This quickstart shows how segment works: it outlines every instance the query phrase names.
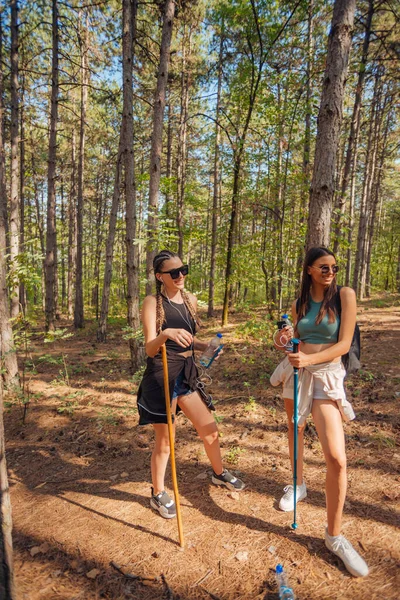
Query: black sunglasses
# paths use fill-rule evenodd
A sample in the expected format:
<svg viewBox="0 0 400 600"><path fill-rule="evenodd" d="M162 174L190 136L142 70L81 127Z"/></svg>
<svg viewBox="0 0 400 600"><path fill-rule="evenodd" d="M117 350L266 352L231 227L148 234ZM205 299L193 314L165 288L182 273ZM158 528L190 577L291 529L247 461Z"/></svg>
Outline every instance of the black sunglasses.
<svg viewBox="0 0 400 600"><path fill-rule="evenodd" d="M315 268L320 270L322 274L327 275L331 270L333 274L337 274L339 270L339 266L337 265L330 266L328 265L323 265L321 266L313 266L310 268Z"/></svg>
<svg viewBox="0 0 400 600"><path fill-rule="evenodd" d="M178 279L180 274L184 275L182 276L187 276L189 272L189 267L186 263L186 265L181 265L183 266L164 272L160 272L163 274L170 274L170 275L173 280Z"/></svg>

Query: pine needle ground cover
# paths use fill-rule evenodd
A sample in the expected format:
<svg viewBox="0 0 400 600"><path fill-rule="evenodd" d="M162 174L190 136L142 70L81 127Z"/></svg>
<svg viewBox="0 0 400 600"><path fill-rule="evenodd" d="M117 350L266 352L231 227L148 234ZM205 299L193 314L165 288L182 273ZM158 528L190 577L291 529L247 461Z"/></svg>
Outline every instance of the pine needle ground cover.
<svg viewBox="0 0 400 600"><path fill-rule="evenodd" d="M342 531L369 563L370 576L356 581L325 548L323 538L325 522L324 458L311 420L305 434L305 474L309 497L298 506L298 532L291 531L292 514L277 510L283 487L291 481L287 452L285 416L280 391L269 386L269 376L281 357L263 337L263 310L237 314L223 332L226 346L218 364L210 371L213 379L210 389L216 401L221 445L226 465L245 479L248 488L240 495L213 486L210 482L210 469L199 438L184 416L179 416L176 449L186 549L178 548L176 520L163 520L149 507L151 428L137 428L136 395L139 377L130 377L128 348L118 322L113 324L106 344L97 344L95 323L52 346L43 346L43 334L32 335L32 355L27 367L31 400L22 426L19 399L7 398L5 418L9 474L12 495L17 588L20 600L125 599L153 600L162 598L235 600L277 599L273 570L282 561L299 600L322 599L398 599L400 548L399 520L400 478L399 418L400 378L400 300L392 296L390 301L362 302L358 317L362 332L362 371L349 381L348 388L358 419L345 426L348 463L348 488ZM218 320L205 319L204 340L218 329ZM126 578L115 566L139 579Z"/></svg>

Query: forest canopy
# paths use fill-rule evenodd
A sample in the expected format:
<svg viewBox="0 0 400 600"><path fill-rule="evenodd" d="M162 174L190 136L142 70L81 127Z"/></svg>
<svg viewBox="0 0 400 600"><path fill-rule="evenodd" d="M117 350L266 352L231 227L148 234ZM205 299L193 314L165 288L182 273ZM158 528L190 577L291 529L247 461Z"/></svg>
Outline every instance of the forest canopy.
<svg viewBox="0 0 400 600"><path fill-rule="evenodd" d="M128 324L137 330L139 299L152 289L149 257L164 246L179 252L191 268L187 284L211 313L224 300L230 306L266 304L271 314L286 307L297 289L307 235L307 220L320 106L334 3L315 0L284 1L246 0L140 2L130 1L79 2L1 1L1 210L7 237L7 277L13 318L20 312L46 315L47 328L53 329L56 317L62 313L81 327L85 317L103 319L103 335L107 317L128 313ZM353 286L361 299L375 290L400 290L400 171L398 133L400 30L398 5L390 0L357 1L344 92L343 111L336 160L329 239L340 266L339 283Z"/></svg>

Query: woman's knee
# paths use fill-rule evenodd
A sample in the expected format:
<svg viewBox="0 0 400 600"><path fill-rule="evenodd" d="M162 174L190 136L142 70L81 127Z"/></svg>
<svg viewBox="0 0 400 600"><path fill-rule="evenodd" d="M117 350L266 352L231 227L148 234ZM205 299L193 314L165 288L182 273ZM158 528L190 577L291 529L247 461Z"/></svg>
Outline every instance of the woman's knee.
<svg viewBox="0 0 400 600"><path fill-rule="evenodd" d="M170 449L169 438L167 437L161 437L156 439L156 441L153 452L155 454L165 454L169 455L170 453Z"/></svg>
<svg viewBox="0 0 400 600"><path fill-rule="evenodd" d="M333 454L329 453L325 456L326 460L327 469L338 474L343 473L341 472L346 472L347 465L347 461L345 453Z"/></svg>
<svg viewBox="0 0 400 600"><path fill-rule="evenodd" d="M218 429L215 423L213 423L208 426L204 427L202 427L198 432L200 437L205 444L210 445L214 444L218 440L219 436Z"/></svg>
<svg viewBox="0 0 400 600"><path fill-rule="evenodd" d="M289 434L292 434L293 436L294 430L294 424L292 420L288 421L288 428ZM305 423L301 425L298 425L297 430L299 435L303 435L305 427Z"/></svg>

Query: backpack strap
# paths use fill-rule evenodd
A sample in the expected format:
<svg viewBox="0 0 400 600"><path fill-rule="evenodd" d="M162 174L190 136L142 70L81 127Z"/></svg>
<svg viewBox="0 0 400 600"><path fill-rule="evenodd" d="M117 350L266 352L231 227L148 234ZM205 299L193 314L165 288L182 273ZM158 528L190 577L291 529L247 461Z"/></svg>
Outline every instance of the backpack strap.
<svg viewBox="0 0 400 600"><path fill-rule="evenodd" d="M335 305L339 318L341 315L341 303L340 292L343 286L337 286L337 292L335 296Z"/></svg>

